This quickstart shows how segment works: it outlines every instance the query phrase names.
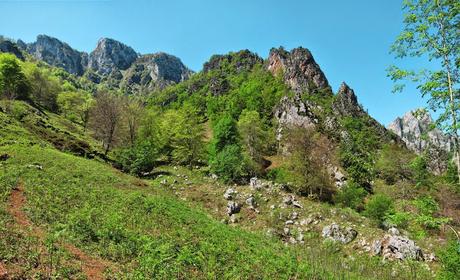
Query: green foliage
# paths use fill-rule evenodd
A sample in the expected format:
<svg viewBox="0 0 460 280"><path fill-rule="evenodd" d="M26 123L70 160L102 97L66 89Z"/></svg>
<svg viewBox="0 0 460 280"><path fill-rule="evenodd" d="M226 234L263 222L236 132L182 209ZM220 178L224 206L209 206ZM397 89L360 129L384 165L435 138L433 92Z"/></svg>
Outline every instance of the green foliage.
<svg viewBox="0 0 460 280"><path fill-rule="evenodd" d="M439 251L437 255L441 264L441 270L438 276L438 279L443 280L456 280L460 274L460 240L451 240L444 249Z"/></svg>
<svg viewBox="0 0 460 280"><path fill-rule="evenodd" d="M428 66L424 69L401 69L392 65L388 70L388 75L394 82L404 81L415 83L423 97L428 97L428 107L438 113L437 125L458 139L459 119L460 108L459 104L460 66L460 37L458 33L459 17L459 10L458 1L452 0L438 0L434 1L422 0L405 0L403 4L404 18L404 26L403 30L394 43L391 50L398 58L413 57L420 58L426 61ZM405 84L396 84L395 91L402 91ZM459 151L458 141L454 141L455 154Z"/></svg>
<svg viewBox="0 0 460 280"><path fill-rule="evenodd" d="M393 212L395 213L390 213L386 215L385 221L391 226L393 226L402 229L406 229L409 225L409 223L413 220L413 216L411 213L407 212Z"/></svg>
<svg viewBox="0 0 460 280"><path fill-rule="evenodd" d="M432 184L431 183L429 179L430 175L429 173L427 164L426 159L424 155L420 155L415 158L415 159L411 161L410 165L416 185L416 187L428 187Z"/></svg>
<svg viewBox="0 0 460 280"><path fill-rule="evenodd" d="M242 153L241 148L238 144L230 144L225 146L222 150L218 152L214 158L210 160L211 171L216 174L225 182L239 182L249 176L248 171L249 167Z"/></svg>
<svg viewBox="0 0 460 280"><path fill-rule="evenodd" d="M406 149L394 144L388 144L383 146L380 152L380 155L375 165L375 169L378 174L378 176L384 180L386 184L392 185L399 181L404 180L408 180L412 178L413 173L410 167L410 163L414 155Z"/></svg>
<svg viewBox="0 0 460 280"><path fill-rule="evenodd" d="M252 111L244 110L240 116L238 121L237 126L238 131L244 151L249 160L253 163L255 172L257 173L253 175L260 175L263 169L264 161L263 155L267 152L269 145L269 136L267 130L268 130L261 120L257 111Z"/></svg>
<svg viewBox="0 0 460 280"><path fill-rule="evenodd" d="M25 74L29 82L30 86L30 98L35 104L44 108L51 111L56 112L58 108L57 102L57 98L58 94L62 91L62 80L55 76L49 68L36 66L37 64L25 62L22 67Z"/></svg>
<svg viewBox="0 0 460 280"><path fill-rule="evenodd" d="M416 219L417 224L418 223L427 229L438 229L444 224L448 223L451 219L440 217L441 218L435 217L434 218L434 214L439 210L439 206L437 202L430 196L423 196L413 201L413 205L417 208L418 212Z"/></svg>
<svg viewBox="0 0 460 280"><path fill-rule="evenodd" d="M365 208L364 214L379 224L380 224L384 221L385 217L392 213L394 211L393 200L389 197L383 194L377 194L372 196L366 203Z"/></svg>
<svg viewBox="0 0 460 280"><path fill-rule="evenodd" d="M327 169L327 160L332 159L332 147L327 138L324 137L310 129L306 129L302 127L291 127L284 136L284 142L290 153L288 166L290 182L290 186L295 192L325 201L331 201L335 189L333 187L329 173Z"/></svg>
<svg viewBox="0 0 460 280"><path fill-rule="evenodd" d="M341 143L340 150L340 158L342 165L346 170L350 178L353 182L367 190L371 190L371 182L375 176L374 163L376 156L376 152L380 144L377 138L377 134L370 125L367 125L365 119L359 118L346 117L342 120L342 124L347 133L347 138Z"/></svg>
<svg viewBox="0 0 460 280"><path fill-rule="evenodd" d="M77 122L82 124L85 129L89 120L89 116L91 108L94 104L94 100L90 94L86 92L82 91L66 91L59 94L57 98L57 103L60 111L64 116L72 121Z"/></svg>
<svg viewBox="0 0 460 280"><path fill-rule="evenodd" d="M30 92L30 85L21 67L19 60L13 54L5 53L0 53L0 96L7 99L12 100L18 99L23 100L27 100L29 96Z"/></svg>
<svg viewBox="0 0 460 280"><path fill-rule="evenodd" d="M363 205L363 201L367 194L367 192L361 187L352 182L350 182L341 188L339 192L335 195L334 199L337 204L343 207L348 207L357 210L362 210L364 206Z"/></svg>

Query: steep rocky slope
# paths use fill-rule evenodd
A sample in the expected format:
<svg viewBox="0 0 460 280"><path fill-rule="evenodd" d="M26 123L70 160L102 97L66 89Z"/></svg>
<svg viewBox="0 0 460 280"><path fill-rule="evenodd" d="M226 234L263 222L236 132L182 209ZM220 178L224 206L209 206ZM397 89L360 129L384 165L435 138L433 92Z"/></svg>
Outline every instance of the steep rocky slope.
<svg viewBox="0 0 460 280"><path fill-rule="evenodd" d="M103 83L114 89L121 87L134 93L150 91L163 88L168 85L174 84L188 79L193 72L184 65L179 58L162 52L158 53L141 55L132 48L118 41L108 38L102 38L98 41L95 49L90 53L81 52L72 48L67 44L55 38L45 35L38 35L35 42L27 44L20 40L15 42L11 40L1 40L0 47L0 52L10 52L23 59L22 51L31 55L37 60L41 60L53 66L59 67L74 75L84 76L96 84Z"/></svg>
<svg viewBox="0 0 460 280"><path fill-rule="evenodd" d="M403 117L396 118L392 123L388 125L388 129L390 130L400 137L407 147L411 150L419 154L426 152L427 156L430 157L429 164L431 170L436 173L439 174L446 170L447 166L446 163L449 153L453 151L454 145L454 139L450 136L445 134L440 130L434 126L434 123L429 113L425 110L420 109L407 112Z"/></svg>

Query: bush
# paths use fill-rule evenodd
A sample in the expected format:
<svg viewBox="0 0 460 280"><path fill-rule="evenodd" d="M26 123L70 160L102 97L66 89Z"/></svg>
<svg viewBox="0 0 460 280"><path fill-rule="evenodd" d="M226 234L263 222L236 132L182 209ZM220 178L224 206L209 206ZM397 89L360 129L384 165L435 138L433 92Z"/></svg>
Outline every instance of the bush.
<svg viewBox="0 0 460 280"><path fill-rule="evenodd" d="M455 280L459 278L460 272L460 240L455 240L457 241L452 241L442 250L438 252L438 255L441 266L441 270L438 276L439 279L446 280Z"/></svg>
<svg viewBox="0 0 460 280"><path fill-rule="evenodd" d="M389 226L393 226L398 228L405 229L408 227L410 222L413 217L412 217L411 213L403 212L394 212L396 213L391 213L386 216L386 222Z"/></svg>
<svg viewBox="0 0 460 280"><path fill-rule="evenodd" d="M379 158L376 163L376 171L379 177L384 180L386 184L391 185L395 184L397 181L404 180L408 179L412 177L412 171L409 164L413 157L412 153L406 149L404 149L395 144L390 145L388 144L383 147Z"/></svg>
<svg viewBox="0 0 460 280"><path fill-rule="evenodd" d="M413 173L416 186L417 187L428 187L431 185L429 179L429 174L427 162L425 156L421 155L419 156L418 156L410 163L410 167Z"/></svg>
<svg viewBox="0 0 460 280"><path fill-rule="evenodd" d="M239 145L234 144L225 146L223 150L217 153L215 157L211 162L211 171L216 174L226 182L239 182L244 178L248 176L247 166L243 157L241 149Z"/></svg>
<svg viewBox="0 0 460 280"><path fill-rule="evenodd" d="M430 196L425 196L417 199L413 201L413 205L417 208L418 214L416 218L416 222L427 229L439 229L443 224L447 223L451 219L440 217L434 217L435 213L439 210L439 206L437 202Z"/></svg>
<svg viewBox="0 0 460 280"><path fill-rule="evenodd" d="M335 202L341 206L346 207L348 207L357 210L362 210L363 208L363 200L367 194L365 190L354 183L349 183L343 187L336 195L335 198Z"/></svg>
<svg viewBox="0 0 460 280"><path fill-rule="evenodd" d="M380 224L383 222L385 217L393 212L393 200L389 197L385 195L381 194L377 194L373 196L372 196L366 204L365 206L365 210L364 214L367 216Z"/></svg>

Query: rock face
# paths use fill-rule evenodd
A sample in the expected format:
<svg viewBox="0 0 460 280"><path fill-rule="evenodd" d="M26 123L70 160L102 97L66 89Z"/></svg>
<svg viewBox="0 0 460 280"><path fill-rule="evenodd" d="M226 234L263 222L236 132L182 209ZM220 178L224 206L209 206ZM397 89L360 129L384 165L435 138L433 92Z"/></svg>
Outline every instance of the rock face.
<svg viewBox="0 0 460 280"><path fill-rule="evenodd" d="M144 91L151 91L155 89L161 89L169 85L187 80L192 74L193 72L184 65L179 58L162 52L158 53L150 54L140 56L129 68L124 76L122 84L125 87L131 90L139 92Z"/></svg>
<svg viewBox="0 0 460 280"><path fill-rule="evenodd" d="M42 60L53 66L60 67L72 74L81 75L83 74L86 63L86 54L73 49L67 44L55 38L45 35L38 35L36 42L27 45L27 52L34 56L37 59Z"/></svg>
<svg viewBox="0 0 460 280"><path fill-rule="evenodd" d="M440 130L434 127L434 123L429 113L425 110L419 109L407 113L402 117L396 118L388 127L388 129L400 137L405 144L407 148L419 154L426 151L429 158L428 163L430 170L436 174L439 174L445 171L447 167L448 153L454 151L454 138L445 134Z"/></svg>
<svg viewBox="0 0 460 280"><path fill-rule="evenodd" d="M122 43L112 39L106 38L101 38L98 42L96 48L89 56L88 67L93 70L97 73L101 75L109 75L116 71L125 70L130 67L132 63L136 60L138 56L136 52L130 47Z"/></svg>
<svg viewBox="0 0 460 280"><path fill-rule="evenodd" d="M0 38L0 52L12 53L13 54L19 59L24 60L24 57L20 49L17 44L8 40L3 40L5 39Z"/></svg>
<svg viewBox="0 0 460 280"><path fill-rule="evenodd" d="M404 141L407 147L415 152L420 153L430 146L438 147L447 152L453 151L453 138L445 134L437 128L433 128L434 123L429 113L424 110L415 110L406 113L403 117L396 118L387 128L392 131Z"/></svg>
<svg viewBox="0 0 460 280"><path fill-rule="evenodd" d="M283 78L288 86L296 93L310 92L314 90L325 91L326 94L332 94L329 84L324 74L308 49L302 48L303 47L296 48L289 52L281 47L277 49L273 47L270 51L267 63L267 68L273 75L283 75Z"/></svg>
<svg viewBox="0 0 460 280"><path fill-rule="evenodd" d="M355 239L357 235L357 231L351 228L343 228L335 223L330 225L323 228L322 233L322 237L330 239L345 244L349 243Z"/></svg>
<svg viewBox="0 0 460 280"><path fill-rule="evenodd" d="M393 260L397 259L402 260L408 259L419 260L424 260L423 254L421 249L416 245L414 241L402 236L390 234L386 234L382 240L378 240L374 242L373 247L374 254L378 255L382 255L384 259L388 259Z"/></svg>
<svg viewBox="0 0 460 280"><path fill-rule="evenodd" d="M344 81L340 87L336 97L333 104L333 108L336 114L343 116L352 116L354 117L361 116L366 113L362 108L358 101L353 89L351 89Z"/></svg>

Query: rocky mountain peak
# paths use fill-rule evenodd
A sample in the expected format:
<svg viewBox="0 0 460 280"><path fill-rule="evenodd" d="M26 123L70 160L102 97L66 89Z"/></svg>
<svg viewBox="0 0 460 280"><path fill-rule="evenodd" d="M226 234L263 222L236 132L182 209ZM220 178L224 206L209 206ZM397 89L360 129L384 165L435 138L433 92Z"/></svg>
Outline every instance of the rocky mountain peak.
<svg viewBox="0 0 460 280"><path fill-rule="evenodd" d="M272 48L270 51L267 63L267 69L275 75L282 75L285 81L293 91L297 93L310 92L314 90L327 90L331 93L329 84L324 74L308 49L300 47L291 50L290 52L281 47L279 48Z"/></svg>
<svg viewBox="0 0 460 280"><path fill-rule="evenodd" d="M107 38L101 38L98 42L96 47L94 51L90 54L88 63L88 67L93 70L99 74L104 75L109 75L117 71L121 70L125 70L130 67L133 62L138 58L138 54L130 47L120 42L113 39Z"/></svg>
<svg viewBox="0 0 460 280"><path fill-rule="evenodd" d="M72 48L67 44L53 37L45 35L38 35L36 41L36 42L27 45L27 52L34 56L37 59L42 60L46 62L51 65L63 68L68 72L74 74L78 75L82 75L84 71L84 67L86 63L85 58L85 54L78 51Z"/></svg>
<svg viewBox="0 0 460 280"><path fill-rule="evenodd" d="M409 149L419 154L424 153L429 157L428 164L430 170L436 174L439 174L446 170L447 166L448 153L454 150L454 140L452 136L444 134L443 132L434 126L434 123L429 113L425 110L421 109L417 109L406 113L403 117L396 118L388 127L388 129L398 135Z"/></svg>
<svg viewBox="0 0 460 280"><path fill-rule="evenodd" d="M340 87L336 96L333 106L336 112L343 116L356 116L363 115L364 111L358 102L357 97L354 92L354 90L349 87L344 81Z"/></svg>
<svg viewBox="0 0 460 280"><path fill-rule="evenodd" d="M9 40L5 39L0 36L0 52L4 52L13 54L18 58L22 60L24 60L24 57L20 49L17 44Z"/></svg>
<svg viewBox="0 0 460 280"><path fill-rule="evenodd" d="M189 78L193 72L184 65L180 59L172 55L160 51L159 53L143 55L136 60L126 72L122 84L129 89L140 91L147 90L160 89L172 84L181 82Z"/></svg>
<svg viewBox="0 0 460 280"><path fill-rule="evenodd" d="M430 115L426 110L419 109L408 112L402 117L397 118L387 127L403 140L408 148L418 153L420 153L430 146L435 146L447 152L453 151L453 140L451 136L445 134L439 129L434 127L434 123Z"/></svg>

